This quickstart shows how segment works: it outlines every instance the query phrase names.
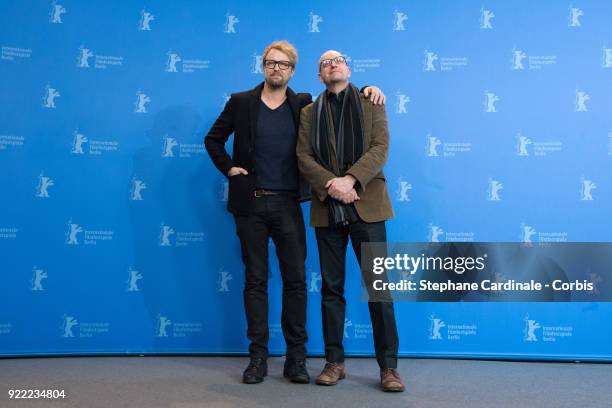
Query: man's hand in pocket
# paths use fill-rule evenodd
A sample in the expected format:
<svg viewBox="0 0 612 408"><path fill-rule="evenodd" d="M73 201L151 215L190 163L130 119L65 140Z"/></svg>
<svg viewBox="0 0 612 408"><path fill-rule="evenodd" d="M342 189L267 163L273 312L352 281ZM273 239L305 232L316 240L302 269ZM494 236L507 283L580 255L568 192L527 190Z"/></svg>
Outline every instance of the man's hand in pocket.
<svg viewBox="0 0 612 408"><path fill-rule="evenodd" d="M229 171L228 172L228 176L231 177L241 174L244 175L248 175L248 171L243 168L239 167L231 167Z"/></svg>

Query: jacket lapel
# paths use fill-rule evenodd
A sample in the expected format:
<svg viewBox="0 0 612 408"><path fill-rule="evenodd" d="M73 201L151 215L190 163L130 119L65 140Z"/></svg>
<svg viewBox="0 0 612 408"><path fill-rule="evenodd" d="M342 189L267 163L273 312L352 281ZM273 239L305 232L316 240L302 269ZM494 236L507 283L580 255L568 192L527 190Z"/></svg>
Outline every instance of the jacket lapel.
<svg viewBox="0 0 612 408"><path fill-rule="evenodd" d="M261 99L261 95L263 87L263 82L250 92L249 103L249 114L250 136L250 145L253 149L256 135L256 130L259 108L259 104Z"/></svg>
<svg viewBox="0 0 612 408"><path fill-rule="evenodd" d="M288 87L286 93L287 99L291 110L293 115L294 123L296 130L296 132L299 127L299 119L300 107L299 100L296 93L292 89Z"/></svg>
<svg viewBox="0 0 612 408"><path fill-rule="evenodd" d="M359 96L361 103L363 115L363 124L364 128L363 131L364 135L364 139L363 154L369 149L372 132L372 106L360 92Z"/></svg>

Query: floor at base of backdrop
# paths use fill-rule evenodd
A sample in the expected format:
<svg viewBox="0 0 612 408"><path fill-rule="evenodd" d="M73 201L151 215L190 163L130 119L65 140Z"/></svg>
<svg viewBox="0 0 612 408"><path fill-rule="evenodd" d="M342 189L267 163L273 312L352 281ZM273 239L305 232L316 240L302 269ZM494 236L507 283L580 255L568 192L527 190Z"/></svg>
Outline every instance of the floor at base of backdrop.
<svg viewBox="0 0 612 408"><path fill-rule="evenodd" d="M13 358L0 359L1 407L88 407L141 407L145 408L246 407L416 407L477 407L606 407L612 404L612 364L486 361L429 359L401 359L398 366L407 389L404 393L384 393L379 390L377 365L373 358L352 358L346 360L347 378L334 387L293 384L282 378L283 359L277 357L269 359L269 374L262 384L246 385L240 382L242 372L248 361L246 357L147 356L143 357L81 357ZM67 396L62 400L8 400L8 389L64 389ZM307 367L313 380L323 367L323 358L310 358Z"/></svg>

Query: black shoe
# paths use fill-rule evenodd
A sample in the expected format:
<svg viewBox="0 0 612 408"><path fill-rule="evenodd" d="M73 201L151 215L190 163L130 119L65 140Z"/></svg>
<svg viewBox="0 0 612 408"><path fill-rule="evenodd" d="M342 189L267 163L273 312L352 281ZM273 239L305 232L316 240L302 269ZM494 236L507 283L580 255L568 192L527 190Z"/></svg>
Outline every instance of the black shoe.
<svg viewBox="0 0 612 408"><path fill-rule="evenodd" d="M246 384L252 384L261 383L264 379L267 374L267 361L262 358L251 358L249 365L247 367L243 373L243 377L242 381Z"/></svg>
<svg viewBox="0 0 612 408"><path fill-rule="evenodd" d="M283 376L287 378L292 382L305 384L310 382L310 378L308 373L306 369L306 361L302 359L291 359L287 358L284 365Z"/></svg>

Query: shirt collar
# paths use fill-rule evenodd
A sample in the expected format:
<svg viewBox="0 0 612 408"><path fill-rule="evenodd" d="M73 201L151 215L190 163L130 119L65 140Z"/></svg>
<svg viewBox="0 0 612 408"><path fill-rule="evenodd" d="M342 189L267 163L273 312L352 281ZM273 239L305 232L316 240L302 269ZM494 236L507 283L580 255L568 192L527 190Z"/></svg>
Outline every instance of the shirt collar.
<svg viewBox="0 0 612 408"><path fill-rule="evenodd" d="M348 87L345 88L345 89L340 92L341 93L336 94L328 90L326 91L327 93L327 97L332 100L337 100L335 99L342 101L347 91Z"/></svg>

